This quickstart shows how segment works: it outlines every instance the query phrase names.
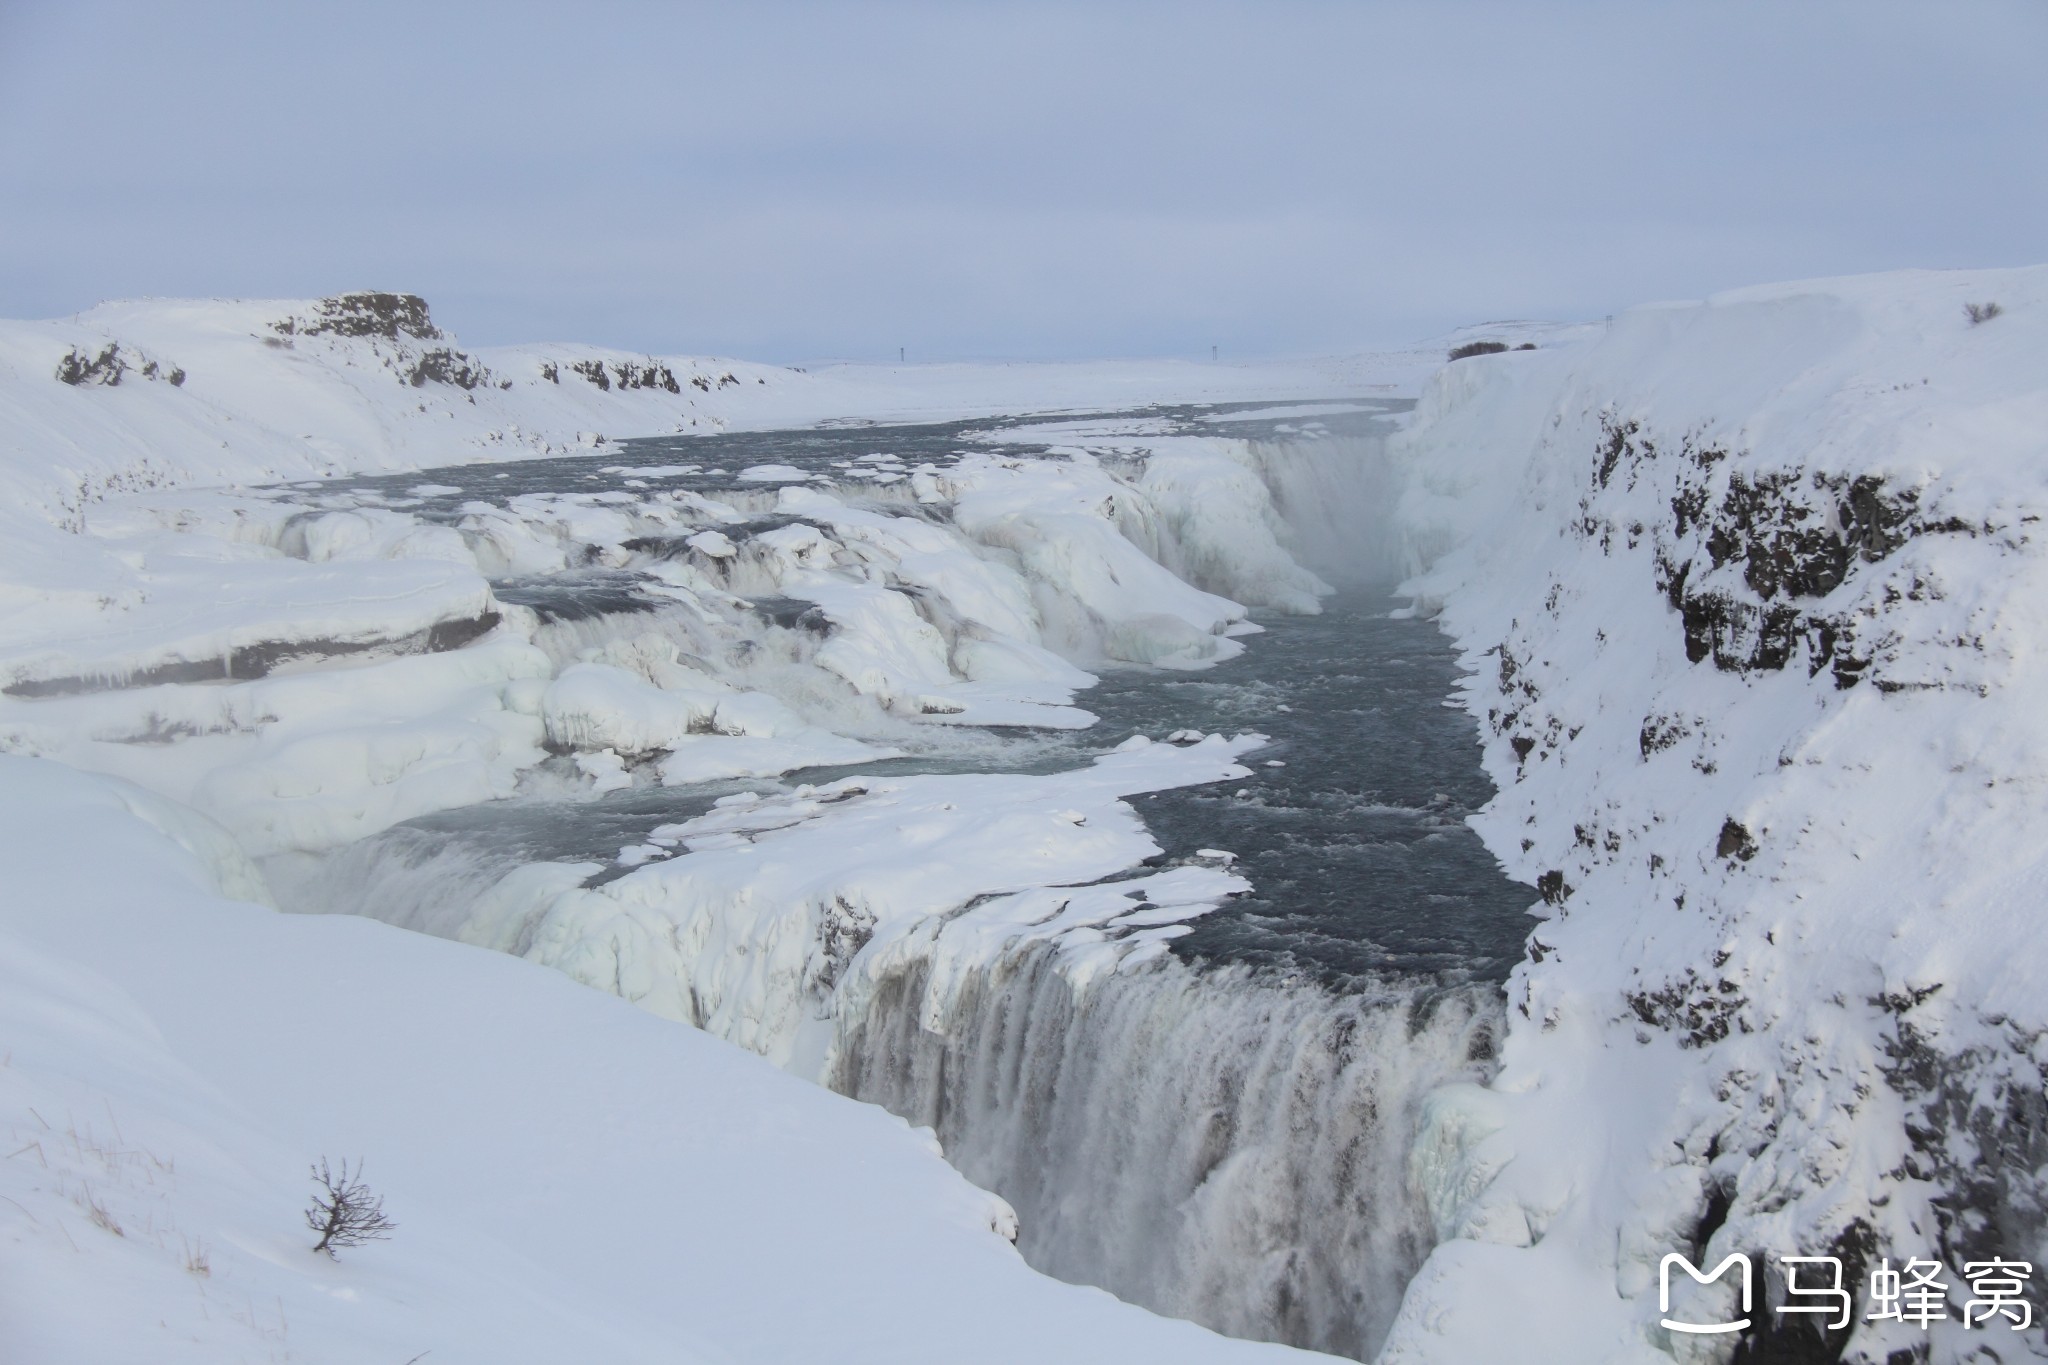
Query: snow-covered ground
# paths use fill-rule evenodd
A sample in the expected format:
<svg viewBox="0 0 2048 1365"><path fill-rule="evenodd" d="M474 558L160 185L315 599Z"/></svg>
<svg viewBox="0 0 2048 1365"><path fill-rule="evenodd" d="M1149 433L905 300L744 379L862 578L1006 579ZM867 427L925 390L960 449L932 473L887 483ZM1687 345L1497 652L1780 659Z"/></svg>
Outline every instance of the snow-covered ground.
<svg viewBox="0 0 2048 1365"><path fill-rule="evenodd" d="M36 760L0 758L0 852L9 873L0 922L0 1339L9 1363L448 1360L457 1362L664 1361L1255 1361L1299 1354L1223 1338L1030 1272L1010 1245L1011 1214L943 1163L928 1133L790 1076L748 1053L522 962L352 917L288 916L252 904L254 871L218 829L130 785ZM312 1192L305 1168L321 1157L359 1159L397 1228L390 1241L318 1257L299 1217Z"/></svg>
<svg viewBox="0 0 2048 1365"><path fill-rule="evenodd" d="M1444 1242L1411 1288L1387 1361L1497 1359L1504 1340L1524 1359L1725 1359L1733 1340L1661 1329L1659 1259L1676 1249L1707 1269L1733 1251L1757 1257L1757 1358L1990 1359L2039 1357L2043 1331L1962 1326L1966 1262L2006 1257L2048 1274L2042 1095L2048 1068L2048 935L2042 934L2048 569L2037 527L2048 506L2048 269L1889 275L1762 288L1625 314L1587 348L1470 359L1440 374L1394 447L1416 590L1464 647L1498 796L1480 820L1489 846L1551 903L1510 986L1510 1034L1497 1080L1440 1096L1417 1156ZM1810 1318L1784 1315L1783 1255L1839 1256L1860 1320L1821 1345ZM1869 1270L1921 1256L1947 1265L1948 1322L1867 1321ZM1675 1302L1701 1324L1737 1317L1726 1282ZM2004 314L1973 325L1964 305L1987 301Z"/></svg>
<svg viewBox="0 0 2048 1365"><path fill-rule="evenodd" d="M1163 979L1162 946L1238 886L1224 853L1165 869L1126 796L1238 775L1256 736L1159 736L1065 773L896 773L729 794L603 855L388 885L336 873L400 822L520 792L574 801L908 755L955 759L1085 723L1089 669L1132 663L1198 670L1257 643L1246 610L1313 612L1323 586L1301 559L1403 567L1475 669L1465 692L1501 792L1479 821L1491 849L1550 903L1513 980L1499 1065L1470 1068L1460 1019L1407 1046L1439 1068L1387 1067L1430 1093L1405 1181L1436 1241L1387 1338L1386 1361L1725 1359L1737 1342L1660 1328L1659 1258L1752 1252L1761 1276L1750 1355L1819 1350L1783 1305L1782 1255L1839 1255L1855 1285L1876 1257L2044 1261L2041 877L2040 555L2048 270L1819 281L1643 310L1518 351L1438 366L1441 348L1308 367L953 367L813 373L548 346L465 353L403 295L302 303L111 305L69 322L0 327L0 731L13 894L1 1122L6 1307L31 1360L191 1355L521 1359L699 1353L708 1358L1185 1359L1259 1352L1034 1276L999 1238L1002 1210L952 1177L917 1134L726 1046L729 1038L816 1079L834 1074L867 995L917 981L920 1028L942 1036L974 972L1035 953L1074 1000L1117 978ZM911 463L888 455L727 471L622 462L602 437L1027 411L1068 413ZM1293 463L1185 417L1097 415L1151 403L1244 400L1301 429L1437 371L1384 462L1330 440ZM292 1241L300 1164L346 1151L386 1177L401 1239L327 1266ZM258 484L588 451L591 490ZM2045 1348L1951 1322L1930 1335L1936 1361ZM235 903L274 896L300 908L354 908L461 943ZM1922 1343L1918 1327L1859 1321L1849 1344L1870 1360ZM135 1291L103 1346L79 1324L115 1282ZM603 609L555 612L528 585L574 583ZM1726 1303L1680 1290L1676 1309L1707 1320ZM631 1012L536 962L667 1016Z"/></svg>
<svg viewBox="0 0 2048 1365"><path fill-rule="evenodd" d="M1083 663L1123 659L1194 668L1240 649L1245 605L1181 579L1155 558L1187 547L1215 588L1239 586L1214 546L1256 530L1241 595L1312 610L1318 583L1277 548L1278 516L1236 500L1211 518L1191 486L1139 490L1087 454L1046 462L988 449L937 468L874 467L824 479L749 469L718 499L670 483L674 470L617 467L597 434L999 410L1020 403L1299 399L1343 391L1357 367L947 370L907 380L538 348L471 356L437 333L416 301L387 295L307 304L114 304L70 322L0 327L0 471L10 510L0 568L0 729L7 897L0 1318L10 1361L321 1359L1189 1359L1278 1355L1042 1278L1016 1258L1008 1210L949 1171L927 1134L531 965L354 919L276 915L258 857L287 882L318 854L422 814L493 799L535 782L583 799L631 782L678 785L981 742L982 726L1082 726ZM1076 974L1140 965L1241 884L1217 863L1172 869L1048 905L1028 900L1043 885L1118 875L1156 851L1122 796L1230 776L1255 738L1134 746L1068 778L954 776L851 782L721 806L618 855L641 869L587 890L546 863L473 914L407 922L516 952L814 1071L832 1041L814 1007L865 944L864 974L935 913L980 900L982 933L1028 932L1059 944ZM426 517L416 496L255 486L316 475L579 453L610 469L608 493L520 496ZM331 1265L301 1245L305 1164L365 1157L402 1230ZM491 582L584 569L630 574L656 600L623 612L554 616L498 598ZM751 599L807 602L823 628L763 620ZM1240 441L1193 442L1251 490Z"/></svg>

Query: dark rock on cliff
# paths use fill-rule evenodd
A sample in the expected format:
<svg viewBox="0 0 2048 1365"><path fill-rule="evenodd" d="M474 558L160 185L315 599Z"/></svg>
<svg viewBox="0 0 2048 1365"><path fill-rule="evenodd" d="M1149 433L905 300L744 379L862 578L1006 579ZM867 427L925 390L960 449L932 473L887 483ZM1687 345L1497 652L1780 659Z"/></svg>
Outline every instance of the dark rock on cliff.
<svg viewBox="0 0 2048 1365"><path fill-rule="evenodd" d="M275 330L286 336L328 334L344 337L376 337L395 341L407 338L422 340L442 340L443 333L431 323L427 302L417 295L362 290L316 301L311 319L285 319L273 324Z"/></svg>

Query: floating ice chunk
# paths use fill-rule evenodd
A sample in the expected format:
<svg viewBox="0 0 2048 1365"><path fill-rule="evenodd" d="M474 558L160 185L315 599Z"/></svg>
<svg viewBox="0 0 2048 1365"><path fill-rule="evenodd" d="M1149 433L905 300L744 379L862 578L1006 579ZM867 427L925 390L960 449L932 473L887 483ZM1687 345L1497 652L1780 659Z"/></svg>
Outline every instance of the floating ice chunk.
<svg viewBox="0 0 2048 1365"><path fill-rule="evenodd" d="M1124 753L1145 749L1152 744L1150 738L1141 734L1135 734L1115 747L1111 752Z"/></svg>
<svg viewBox="0 0 2048 1365"><path fill-rule="evenodd" d="M736 546L724 533L713 530L707 530L690 536L684 541L687 546L713 558L727 558L736 555Z"/></svg>
<svg viewBox="0 0 2048 1365"><path fill-rule="evenodd" d="M1158 612L1129 617L1115 623L1107 633L1105 647L1111 658L1169 668L1199 668L1234 657L1244 648L1231 638L1200 628L1181 617Z"/></svg>
<svg viewBox="0 0 2048 1365"><path fill-rule="evenodd" d="M769 694L758 692L747 692L719 699L713 723L718 733L769 738L801 734L811 728L782 702Z"/></svg>
<svg viewBox="0 0 2048 1365"><path fill-rule="evenodd" d="M793 735L772 737L718 734L698 734L681 737L657 768L664 786L679 786L737 778L772 777L798 769L852 764L900 756L896 750L881 748L806 726Z"/></svg>
<svg viewBox="0 0 2048 1365"><path fill-rule="evenodd" d="M792 465L771 463L744 468L736 477L743 482L774 483L803 481L809 477L808 472Z"/></svg>
<svg viewBox="0 0 2048 1365"><path fill-rule="evenodd" d="M1183 728L1174 731L1166 737L1166 742L1176 744L1189 744L1198 742L1205 737L1203 732L1197 729Z"/></svg>
<svg viewBox="0 0 2048 1365"><path fill-rule="evenodd" d="M1237 855L1229 851L1211 848L1197 849L1194 856L1199 859L1216 862L1226 865L1236 862Z"/></svg>
<svg viewBox="0 0 2048 1365"><path fill-rule="evenodd" d="M574 760L579 770L593 779L593 790L599 793L630 787L631 779L620 756L612 749L576 754Z"/></svg>

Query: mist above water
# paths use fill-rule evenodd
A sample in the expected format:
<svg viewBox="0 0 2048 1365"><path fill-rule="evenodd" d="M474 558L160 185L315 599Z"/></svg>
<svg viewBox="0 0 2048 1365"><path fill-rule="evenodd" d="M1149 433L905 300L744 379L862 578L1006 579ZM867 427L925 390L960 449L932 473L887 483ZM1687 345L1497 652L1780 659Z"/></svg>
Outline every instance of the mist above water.
<svg viewBox="0 0 2048 1365"><path fill-rule="evenodd" d="M910 757L760 780L622 790L597 798L565 776L536 775L521 799L413 820L320 860L285 860L272 873L293 908L361 913L456 937L478 903L537 908L562 891L619 875L616 851L738 789L773 790L859 772L1073 769L1133 734L1254 731L1272 737L1241 781L1133 798L1167 864L1210 848L1230 851L1254 888L1200 919L1166 956L1133 971L1077 976L1049 942L1021 942L989 959L948 964L944 999L933 998L933 958L910 951L834 1005L833 1047L820 1080L935 1129L955 1165L1018 1209L1021 1252L1038 1268L1228 1332L1364 1357L1377 1348L1432 1237L1407 1165L1420 1103L1439 1084L1488 1077L1502 1023L1499 985L1520 954L1535 893L1507 879L1465 821L1490 795L1471 718L1447 704L1459 671L1449 644L1430 623L1396 616L1387 588L1399 569L1383 443L1393 403L1320 404L1313 422L1206 409L1148 411L1146 425L1246 440L1300 560L1340 588L1316 616L1265 614L1246 654L1202 672L1116 667L1077 700L1101 718L1086 732L998 733L920 726L861 709L834 725L911 749ZM844 481L851 461L886 450L897 467L950 463L970 436L970 423L634 441L618 465L559 459L352 481L451 522L472 499L502 502L525 493L627 491L642 466L696 466L666 481L764 514L772 492L735 481L746 465L779 462ZM766 598L724 625L685 618L629 572L573 568L503 580L502 595L539 613L541 642L559 666L584 649L652 629L706 653L734 630L762 640L745 654L750 685L774 688L816 642L801 618ZM929 517L901 483L875 478L848 491L879 509ZM1045 453L1017 432L1004 443L1018 454ZM523 952L517 933L488 946Z"/></svg>

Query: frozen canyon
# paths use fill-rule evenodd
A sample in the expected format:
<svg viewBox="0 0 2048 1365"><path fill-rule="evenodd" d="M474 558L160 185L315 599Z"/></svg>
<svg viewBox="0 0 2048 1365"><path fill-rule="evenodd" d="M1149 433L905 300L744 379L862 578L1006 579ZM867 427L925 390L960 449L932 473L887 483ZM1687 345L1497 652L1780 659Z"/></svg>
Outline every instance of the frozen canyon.
<svg viewBox="0 0 2048 1365"><path fill-rule="evenodd" d="M1437 367L1442 348L1314 366L797 372L550 346L467 353L400 294L293 303L133 304L0 332L8 518L0 644L0 745L8 751L10 1004L0 1213L27 1359L72 1359L110 1284L150 1310L93 1338L108 1358L412 1355L538 1360L598 1339L616 1356L1171 1359L1272 1353L1039 1277L1021 1263L1225 1333L1385 1360L1959 1359L2043 1352L2041 1335L1867 1322L1830 1336L1782 1314L1784 1283L1767 1278L1748 1334L1691 1339L1658 1326L1661 1256L1837 1254L1857 1279L1880 1257L2044 1258L2035 811L2032 548L2048 397L2037 368L2048 274L2023 271L1822 281L1633 312L1595 329L1496 329L1539 346ZM291 1253L292 1168L329 1142L370 1143L417 1215L419 1242L330 1267ZM529 1220L487 1198L513 1172L548 1186ZM1370 753L1320 668L1381 715ZM332 1053L350 1103L308 1094ZM1984 296L2006 314L1972 326L1961 304Z"/></svg>

